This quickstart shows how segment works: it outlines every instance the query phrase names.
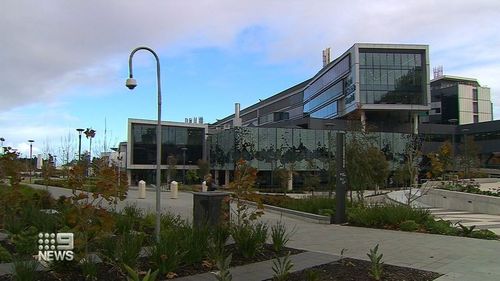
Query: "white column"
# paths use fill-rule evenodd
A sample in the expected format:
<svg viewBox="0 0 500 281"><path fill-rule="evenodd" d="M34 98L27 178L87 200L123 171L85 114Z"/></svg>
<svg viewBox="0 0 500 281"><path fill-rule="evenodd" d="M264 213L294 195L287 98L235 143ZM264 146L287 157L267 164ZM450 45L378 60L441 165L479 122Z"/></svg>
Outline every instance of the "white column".
<svg viewBox="0 0 500 281"><path fill-rule="evenodd" d="M219 170L215 170L214 175L215 178L214 181L216 185L219 185L219 179L218 181L219 175Z"/></svg>
<svg viewBox="0 0 500 281"><path fill-rule="evenodd" d="M293 174L291 170L289 170L288 173L288 189L289 191L293 190Z"/></svg>
<svg viewBox="0 0 500 281"><path fill-rule="evenodd" d="M366 115L364 111L362 110L361 109L361 114L360 119L362 127L362 131L365 132L366 130Z"/></svg>
<svg viewBox="0 0 500 281"><path fill-rule="evenodd" d="M413 132L414 134L418 134L419 119L419 115L416 113L414 113L413 116Z"/></svg>

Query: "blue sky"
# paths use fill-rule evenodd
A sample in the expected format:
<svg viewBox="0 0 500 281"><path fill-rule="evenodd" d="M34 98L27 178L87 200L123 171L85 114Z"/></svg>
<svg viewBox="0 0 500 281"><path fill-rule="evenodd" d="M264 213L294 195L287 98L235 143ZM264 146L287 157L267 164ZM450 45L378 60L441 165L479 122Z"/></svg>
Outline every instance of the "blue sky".
<svg viewBox="0 0 500 281"><path fill-rule="evenodd" d="M150 1L146 2L118 0L102 1L41 1L7 0L0 5L0 84L4 87L0 91L0 136L6 139L5 144L19 149L25 155L29 150L27 139L35 139L34 152L59 154L64 146L76 147L76 127L97 129L94 153L104 149L104 123L107 122L107 147L113 146L126 139L127 118L156 119L156 71L153 57L146 52L138 52L134 58L134 75L140 85L132 92L123 85L128 74L128 56L133 48L146 45L156 50L161 59L163 102L163 120L183 121L185 117L203 116L205 121L212 122L233 112L235 102L240 102L243 108L307 79L317 72L321 65L321 49L332 47L333 58L357 42L406 43L429 44L431 67L443 65L445 74L477 78L481 84L491 87L496 120L500 117L500 39L497 20L500 15L500 1L456 1L452 5L445 1L359 1L294 0L286 1L262 0ZM88 141L83 140L83 150L87 149Z"/></svg>

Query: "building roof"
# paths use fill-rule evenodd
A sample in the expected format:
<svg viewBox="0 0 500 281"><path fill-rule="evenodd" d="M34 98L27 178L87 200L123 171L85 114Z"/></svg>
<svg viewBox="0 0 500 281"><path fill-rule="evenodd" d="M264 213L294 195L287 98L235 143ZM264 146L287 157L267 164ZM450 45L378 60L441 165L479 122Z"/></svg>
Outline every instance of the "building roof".
<svg viewBox="0 0 500 281"><path fill-rule="evenodd" d="M276 101L287 96L288 94L293 93L299 91L305 87L310 81L312 79L308 79L285 90L269 97L241 110L240 115L241 116L253 110L268 104ZM224 123L234 118L234 113L222 119L219 119L215 122L210 125L219 125Z"/></svg>
<svg viewBox="0 0 500 281"><path fill-rule="evenodd" d="M438 77L431 80L430 83L434 83L440 81L445 81L443 80L450 81L461 83L461 82L467 84L476 84L477 86L481 86L480 85L476 78L471 78L456 76L447 75L443 75L443 76Z"/></svg>

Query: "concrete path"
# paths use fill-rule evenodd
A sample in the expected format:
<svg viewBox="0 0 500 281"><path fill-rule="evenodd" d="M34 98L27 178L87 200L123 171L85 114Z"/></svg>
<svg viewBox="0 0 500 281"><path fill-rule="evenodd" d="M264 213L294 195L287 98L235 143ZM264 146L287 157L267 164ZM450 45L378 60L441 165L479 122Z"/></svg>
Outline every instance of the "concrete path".
<svg viewBox="0 0 500 281"><path fill-rule="evenodd" d="M296 230L288 246L334 255L339 255L342 249L346 249L345 256L360 259L367 259L366 253L377 244L380 244L380 250L384 255L384 261L388 264L411 267L446 274L437 281L456 280L468 281L473 280L500 280L500 241L492 241L468 238L375 229L345 226L317 224L283 216L276 213L266 212L262 219L272 224L281 220L291 229ZM180 192L179 199L170 199L169 193L163 192L162 199L166 210L172 211L186 218L192 217L192 194ZM137 199L137 191L131 190L128 199L120 204L135 203L141 208L154 210L154 191L147 190L147 199ZM49 188L50 192L57 196L67 191L58 188Z"/></svg>

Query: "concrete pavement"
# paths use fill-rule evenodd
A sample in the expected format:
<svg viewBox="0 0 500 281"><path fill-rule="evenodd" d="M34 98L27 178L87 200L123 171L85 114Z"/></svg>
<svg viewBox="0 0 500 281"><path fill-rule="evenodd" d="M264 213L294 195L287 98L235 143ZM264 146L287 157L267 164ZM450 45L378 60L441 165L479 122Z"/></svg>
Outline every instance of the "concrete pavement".
<svg viewBox="0 0 500 281"><path fill-rule="evenodd" d="M291 229L295 229L295 233L288 245L292 247L335 255L339 255L342 249L346 249L345 256L360 259L367 259L366 253L377 244L380 244L380 252L384 254L384 261L388 264L411 267L446 274L437 281L458 280L500 280L500 241L492 241L469 238L385 230L356 227L333 225L325 225L308 222L276 213L266 212L262 219L272 224L281 220ZM168 210L187 218L192 218L192 193L179 192L179 199L170 199L169 192L162 192L164 210ZM119 205L134 203L140 208L154 210L154 191L147 190L147 199L137 199L137 191L131 190L127 199ZM49 191L56 196L67 191L58 188L49 187Z"/></svg>

